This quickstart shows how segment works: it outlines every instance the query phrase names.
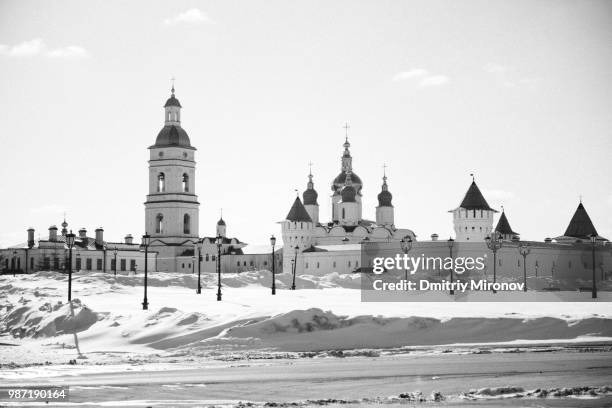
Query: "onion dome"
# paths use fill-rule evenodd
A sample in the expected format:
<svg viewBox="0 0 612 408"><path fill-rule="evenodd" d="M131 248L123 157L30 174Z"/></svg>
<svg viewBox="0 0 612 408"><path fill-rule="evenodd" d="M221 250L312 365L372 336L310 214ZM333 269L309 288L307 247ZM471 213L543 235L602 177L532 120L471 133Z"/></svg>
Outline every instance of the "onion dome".
<svg viewBox="0 0 612 408"><path fill-rule="evenodd" d="M381 207L392 207L392 195L388 190L387 182L386 181L387 179L386 174L383 178L383 181L382 190L377 196L380 208Z"/></svg>
<svg viewBox="0 0 612 408"><path fill-rule="evenodd" d="M344 187L342 188L341 192L342 202L356 202L356 197L357 191L354 186L353 188L352 181L352 175L350 171L348 171L346 177L346 183Z"/></svg>
<svg viewBox="0 0 612 408"><path fill-rule="evenodd" d="M189 137L187 133L182 127L174 125L167 125L162 128L157 137L154 147L169 147L176 146L181 147L192 148Z"/></svg>
<svg viewBox="0 0 612 408"><path fill-rule="evenodd" d="M303 196L304 205L318 205L317 201L318 195L318 194L314 188L313 178L313 174L309 174L309 181L307 185L307 189L304 191Z"/></svg>
<svg viewBox="0 0 612 408"><path fill-rule="evenodd" d="M217 223L218 226L226 226L226 223L225 222L221 217Z"/></svg>
<svg viewBox="0 0 612 408"><path fill-rule="evenodd" d="M172 106L182 107L179 101L175 96L175 92L174 85L171 90L171 96L166 102L164 106L164 108Z"/></svg>
<svg viewBox="0 0 612 408"><path fill-rule="evenodd" d="M356 202L355 198L357 193L355 189L352 185L348 185L342 188L341 192L342 202Z"/></svg>

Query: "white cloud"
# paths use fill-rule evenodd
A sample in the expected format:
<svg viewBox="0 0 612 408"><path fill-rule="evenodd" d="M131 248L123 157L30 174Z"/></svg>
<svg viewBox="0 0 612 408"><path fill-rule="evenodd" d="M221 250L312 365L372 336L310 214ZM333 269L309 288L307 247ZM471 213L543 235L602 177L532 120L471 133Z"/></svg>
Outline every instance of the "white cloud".
<svg viewBox="0 0 612 408"><path fill-rule="evenodd" d="M88 52L80 46L72 45L55 49L49 49L42 39L38 38L17 44L12 46L0 44L0 55L15 58L24 58L42 56L56 58L81 58L89 56Z"/></svg>
<svg viewBox="0 0 612 408"><path fill-rule="evenodd" d="M449 82L449 78L447 76L441 75L431 75L424 78L420 81L419 86L422 87L440 86L445 84Z"/></svg>
<svg viewBox="0 0 612 408"><path fill-rule="evenodd" d="M393 77L393 81L397 82L404 81L418 81L418 87L425 87L440 86L448 83L450 79L446 75L434 74L430 73L428 70L421 68L416 68L409 70L400 72Z"/></svg>
<svg viewBox="0 0 612 408"><path fill-rule="evenodd" d="M420 77L427 75L428 75L428 71L424 69L418 68L413 69L408 71L404 71L399 73L394 76L393 81L401 81L408 80L413 78Z"/></svg>
<svg viewBox="0 0 612 408"><path fill-rule="evenodd" d="M61 48L51 50L46 53L47 56L55 58L84 58L89 56L89 53L83 48L79 46L72 45Z"/></svg>
<svg viewBox="0 0 612 408"><path fill-rule="evenodd" d="M194 24L209 23L213 23L209 16L200 10L196 8L192 8L173 17L168 19L164 20L164 24L169 25L173 25L181 23Z"/></svg>

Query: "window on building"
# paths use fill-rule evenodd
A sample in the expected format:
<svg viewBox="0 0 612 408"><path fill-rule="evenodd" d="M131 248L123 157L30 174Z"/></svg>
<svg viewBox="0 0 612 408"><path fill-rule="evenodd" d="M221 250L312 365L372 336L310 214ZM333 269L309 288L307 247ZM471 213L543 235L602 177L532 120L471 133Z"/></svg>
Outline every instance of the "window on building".
<svg viewBox="0 0 612 408"><path fill-rule="evenodd" d="M210 254L206 254L205 257L205 261L208 262L210 260L209 255Z"/></svg>
<svg viewBox="0 0 612 408"><path fill-rule="evenodd" d="M247 264L247 263L245 260L243 263L243 266L246 266Z"/></svg>
<svg viewBox="0 0 612 408"><path fill-rule="evenodd" d="M520 267L521 266L521 262L519 258L518 261L518 265L516 266Z"/></svg>
<svg viewBox="0 0 612 408"><path fill-rule="evenodd" d="M120 270L122 271L126 271L126 261L125 259L121 259L120 262Z"/></svg>
<svg viewBox="0 0 612 408"><path fill-rule="evenodd" d="M318 261L317 263L317 269L321 268L320 267L320 263Z"/></svg>
<svg viewBox="0 0 612 408"><path fill-rule="evenodd" d="M78 257L76 259L75 265L75 269L77 270L81 270L82 266L81 259L82 258Z"/></svg>
<svg viewBox="0 0 612 408"><path fill-rule="evenodd" d="M254 265L254 263L251 259L250 264L250 266L253 267Z"/></svg>
<svg viewBox="0 0 612 408"><path fill-rule="evenodd" d="M156 220L155 231L160 234L163 233L163 216L161 213L156 216Z"/></svg>
<svg viewBox="0 0 612 408"><path fill-rule="evenodd" d="M502 266L502 260L500 257L498 260L498 266Z"/></svg>
<svg viewBox="0 0 612 408"><path fill-rule="evenodd" d="M346 214L345 209L346 208L342 208L342 219L345 219Z"/></svg>
<svg viewBox="0 0 612 408"><path fill-rule="evenodd" d="M190 234L190 215L188 214L184 214L183 225L184 234Z"/></svg>
<svg viewBox="0 0 612 408"><path fill-rule="evenodd" d="M159 173L157 180L157 192L165 192L165 175L162 171L161 173Z"/></svg>
<svg viewBox="0 0 612 408"><path fill-rule="evenodd" d="M240 264L240 261L237 261L237 265L239 268Z"/></svg>
<svg viewBox="0 0 612 408"><path fill-rule="evenodd" d="M348 263L348 267L351 267L351 262L349 259Z"/></svg>
<svg viewBox="0 0 612 408"><path fill-rule="evenodd" d="M135 273L136 269L136 260L132 259L131 261L130 259L130 271L134 271Z"/></svg>
<svg viewBox="0 0 612 408"><path fill-rule="evenodd" d="M189 192L189 177L185 172L182 176L182 191L185 192Z"/></svg>
<svg viewBox="0 0 612 408"><path fill-rule="evenodd" d="M116 261L117 260L113 259L111 261L111 269L112 271L116 271Z"/></svg>
<svg viewBox="0 0 612 408"><path fill-rule="evenodd" d="M87 258L86 261L86 270L90 271L91 269L92 271L92 260L91 258Z"/></svg>
<svg viewBox="0 0 612 408"><path fill-rule="evenodd" d="M267 266L267 261L263 261L263 266Z"/></svg>
<svg viewBox="0 0 612 408"><path fill-rule="evenodd" d="M358 268L359 267L359 263L357 260L355 263L355 267Z"/></svg>
<svg viewBox="0 0 612 408"><path fill-rule="evenodd" d="M213 262L216 261L216 257L217 256L213 255L212 254L211 259Z"/></svg>
<svg viewBox="0 0 612 408"><path fill-rule="evenodd" d="M333 261L333 268L336 268L336 261Z"/></svg>
<svg viewBox="0 0 612 408"><path fill-rule="evenodd" d="M103 266L103 262L102 259L97 259L96 262L96 269L99 271L101 271Z"/></svg>
<svg viewBox="0 0 612 408"><path fill-rule="evenodd" d="M59 259L58 257L54 257L53 262L53 269L55 270L59 270L60 268L59 263L60 265Z"/></svg>
<svg viewBox="0 0 612 408"><path fill-rule="evenodd" d="M183 262L181 265L182 270L183 269L185 268L185 264Z"/></svg>
<svg viewBox="0 0 612 408"><path fill-rule="evenodd" d="M30 259L30 269L32 269L33 271L34 267L34 259L32 256Z"/></svg>
<svg viewBox="0 0 612 408"><path fill-rule="evenodd" d="M309 265L307 261L305 264L305 269L308 269L309 267Z"/></svg>

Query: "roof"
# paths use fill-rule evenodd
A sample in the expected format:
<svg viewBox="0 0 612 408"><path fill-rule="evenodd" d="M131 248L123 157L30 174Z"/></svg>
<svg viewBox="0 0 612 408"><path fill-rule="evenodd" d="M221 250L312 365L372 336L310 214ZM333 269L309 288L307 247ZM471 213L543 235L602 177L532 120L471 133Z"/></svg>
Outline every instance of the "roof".
<svg viewBox="0 0 612 408"><path fill-rule="evenodd" d="M189 137L187 133L182 127L175 125L165 125L158 134L154 147L161 147L176 146L189 148L193 148L190 143Z"/></svg>
<svg viewBox="0 0 612 408"><path fill-rule="evenodd" d="M598 234L591 220L582 203L579 204L564 234L564 236L579 238L589 238L589 236L593 234L597 236Z"/></svg>
<svg viewBox="0 0 612 408"><path fill-rule="evenodd" d="M504 212L503 211L495 229L495 231L496 231L504 235L519 235L519 233L513 231Z"/></svg>
<svg viewBox="0 0 612 408"><path fill-rule="evenodd" d="M217 225L221 226L225 226L226 224L225 222L221 217L217 223Z"/></svg>
<svg viewBox="0 0 612 408"><path fill-rule="evenodd" d="M299 197L296 198L288 214L287 215L286 220L292 221L305 222L312 222L312 220L301 201Z"/></svg>
<svg viewBox="0 0 612 408"><path fill-rule="evenodd" d="M463 200L460 205L460 208L469 209L469 210L476 209L483 210L496 211L489 206L475 182L473 181L470 186Z"/></svg>
<svg viewBox="0 0 612 408"><path fill-rule="evenodd" d="M384 207L393 207L392 204L392 195L388 190L384 190L379 193L377 199L378 197L379 206Z"/></svg>
<svg viewBox="0 0 612 408"><path fill-rule="evenodd" d="M304 205L318 205L317 201L318 195L318 194L314 188L308 188L308 189L304 191L303 195Z"/></svg>
<svg viewBox="0 0 612 408"><path fill-rule="evenodd" d="M332 186L332 190L335 190L336 188L344 186L346 182L347 172L343 171L334 179L333 184L336 186ZM359 187L363 184L362 181L358 175L351 171L351 181L353 185L359 185Z"/></svg>
<svg viewBox="0 0 612 408"><path fill-rule="evenodd" d="M175 98L174 92L169 99L166 102L164 106L165 107L173 106L182 107L179 101L176 97Z"/></svg>

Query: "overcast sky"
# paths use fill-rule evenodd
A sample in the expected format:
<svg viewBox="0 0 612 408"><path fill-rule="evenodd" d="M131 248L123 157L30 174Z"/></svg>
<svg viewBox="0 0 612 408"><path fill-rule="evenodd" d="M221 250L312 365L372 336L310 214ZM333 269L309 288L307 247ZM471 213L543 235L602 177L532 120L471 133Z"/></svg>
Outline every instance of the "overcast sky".
<svg viewBox="0 0 612 408"><path fill-rule="evenodd" d="M323 220L330 219L330 183L339 172L345 122L349 122L354 170L364 181L364 217L374 219L383 166L386 162L397 227L412 228L421 240L436 232L442 237L452 234L452 216L447 211L458 206L474 174L490 205L499 210L503 204L512 227L528 240L562 235L581 197L600 235L612 239L612 1L217 1L0 1L0 110L2 119L0 173L1 220L0 247L25 241L29 225L46 237L49 224L60 224L66 210L71 229L105 227L106 240L118 240L128 233L138 237L144 233L144 205L148 184L148 149L163 125L163 104L169 95L170 77L176 76L176 93L183 106L182 123L197 150L197 192L200 203L200 235L213 235L221 206L231 235L253 244L265 243L271 234L281 235L277 222L285 218L294 198L294 189L305 190L311 160Z"/></svg>

